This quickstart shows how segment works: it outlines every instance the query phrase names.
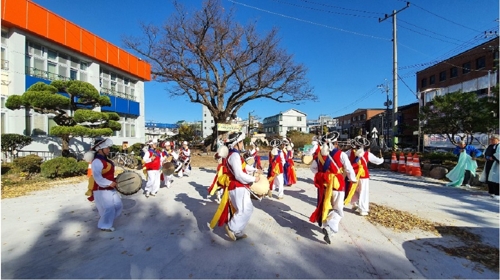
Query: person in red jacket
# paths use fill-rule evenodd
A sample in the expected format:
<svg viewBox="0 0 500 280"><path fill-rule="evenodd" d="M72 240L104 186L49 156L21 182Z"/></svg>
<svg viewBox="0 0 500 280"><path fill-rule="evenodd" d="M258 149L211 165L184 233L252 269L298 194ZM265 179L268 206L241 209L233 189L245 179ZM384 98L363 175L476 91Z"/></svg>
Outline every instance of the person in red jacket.
<svg viewBox="0 0 500 280"><path fill-rule="evenodd" d="M280 148L282 144L281 139L274 139L269 143L273 147L269 154L269 161L268 172L267 177L270 184L270 189L268 193L268 197L272 199L273 190L278 190L278 199L284 199L284 174L283 176L285 159L283 152Z"/></svg>
<svg viewBox="0 0 500 280"><path fill-rule="evenodd" d="M97 227L103 231L111 232L115 230L113 226L114 220L122 213L123 206L120 194L116 190L116 181L114 175L114 163L109 158L110 148L113 144L110 139L98 139L95 142L91 150L96 152L92 161L91 166L93 172L92 175L91 180L93 180L93 197L100 216Z"/></svg>
<svg viewBox="0 0 500 280"><path fill-rule="evenodd" d="M317 201L317 207L310 217L310 222L317 222L321 228L324 235L324 239L329 245L331 242L330 236L339 231L339 224L344 215L343 212L345 192L345 182L343 172L345 172L348 178L356 183L355 173L346 154L339 149L337 139L339 134L334 132L330 138L325 137L323 144L317 157L312 163L310 169L315 174L314 179L314 184L317 189L318 196Z"/></svg>
<svg viewBox="0 0 500 280"><path fill-rule="evenodd" d="M367 216L369 213L369 189L370 175L368 167L368 162L378 165L383 164L384 159L376 156L370 152L370 141L362 136L358 136L351 141L352 149L346 152L357 176L359 175L359 181L357 187L354 192L352 197L351 204L353 205L352 209L357 212L362 216Z"/></svg>
<svg viewBox="0 0 500 280"><path fill-rule="evenodd" d="M160 187L161 181L161 155L157 148L157 140L155 139L148 143L150 148L144 153L143 160L145 164L147 175L147 181L145 189L146 192L145 195L147 197L156 195Z"/></svg>

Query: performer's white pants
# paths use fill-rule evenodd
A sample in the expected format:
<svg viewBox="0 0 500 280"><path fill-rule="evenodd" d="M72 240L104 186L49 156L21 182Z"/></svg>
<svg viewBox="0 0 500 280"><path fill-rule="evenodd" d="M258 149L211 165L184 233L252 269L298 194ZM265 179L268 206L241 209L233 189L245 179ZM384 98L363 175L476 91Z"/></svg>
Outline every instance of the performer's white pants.
<svg viewBox="0 0 500 280"><path fill-rule="evenodd" d="M283 174L279 174L274 178L273 185L273 190L279 189L278 190L278 197L283 197L284 193L284 179Z"/></svg>
<svg viewBox="0 0 500 280"><path fill-rule="evenodd" d="M344 215L343 209L344 205L344 201L345 193L344 191L333 191L332 196L332 203L333 209L329 214L327 218L327 222L326 223L334 233L337 233L339 229L339 224Z"/></svg>
<svg viewBox="0 0 500 280"><path fill-rule="evenodd" d="M361 178L360 177L358 186L355 193L354 194L351 201L351 204L356 205L357 205L360 211L363 212L369 212L369 178Z"/></svg>
<svg viewBox="0 0 500 280"><path fill-rule="evenodd" d="M174 177L175 176L171 175L165 176L164 174L164 181L163 181L166 187L169 188L171 187L172 181ZM160 176L161 178L161 173Z"/></svg>
<svg viewBox="0 0 500 280"><path fill-rule="evenodd" d="M145 191L151 193L155 193L159 190L161 182L161 177L160 170L147 170L148 179L147 182L145 189Z"/></svg>
<svg viewBox="0 0 500 280"><path fill-rule="evenodd" d="M95 204L97 208L100 218L98 222L98 229L110 229L113 225L114 219L118 217L122 213L123 206L120 195L116 190L102 190L98 191L93 191Z"/></svg>
<svg viewBox="0 0 500 280"><path fill-rule="evenodd" d="M231 203L236 208L236 212L231 219L228 224L229 228L234 232L236 236L241 236L243 233L243 231L248 223L253 212L254 207L250 197L250 191L243 187L238 187L233 190L229 191L229 195Z"/></svg>

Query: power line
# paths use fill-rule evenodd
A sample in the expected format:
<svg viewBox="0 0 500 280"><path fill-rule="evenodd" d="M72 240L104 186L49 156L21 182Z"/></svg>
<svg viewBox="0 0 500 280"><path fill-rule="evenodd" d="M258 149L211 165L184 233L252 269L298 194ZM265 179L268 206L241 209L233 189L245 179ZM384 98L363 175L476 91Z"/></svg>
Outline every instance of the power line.
<svg viewBox="0 0 500 280"><path fill-rule="evenodd" d="M246 4L232 0L228 0L229 2L249 8L264 12L278 16L310 24L327 28L339 31L356 35L381 40L387 41L391 41L391 39L374 36L344 29L318 23L311 21L298 18L274 12Z"/></svg>
<svg viewBox="0 0 500 280"><path fill-rule="evenodd" d="M481 32L479 31L461 24L448 19L442 16L428 10L422 7L421 7L414 3L412 3L412 5L422 10L439 18L456 25L476 32ZM405 2L407 1L404 1L400 0L400 1Z"/></svg>
<svg viewBox="0 0 500 280"><path fill-rule="evenodd" d="M427 28L420 27L416 25L406 21L399 19L399 21L417 28L423 29L425 31L429 33L433 33L433 34L447 38L453 40L463 43L464 41L457 39L444 35L437 33L431 30L425 29ZM437 38L421 32L414 30L410 28L399 25L402 27L418 34L420 34L426 36L430 38L436 39L444 42L448 42L454 44L458 44L453 42L442 40L444 39Z"/></svg>
<svg viewBox="0 0 500 280"><path fill-rule="evenodd" d="M332 14L337 14L347 16L361 17L372 18L379 18L374 16L369 16L353 14L347 13L337 12L329 10L314 8L309 6L305 6L292 3L288 1L272 0L272 1L297 7L316 11L329 13ZM303 2L308 2L321 5L323 6L327 6L341 9L346 10L356 11L359 12L359 10L353 10L340 7L336 6L327 5L314 2L306 1ZM368 13L369 12L363 11L360 12Z"/></svg>

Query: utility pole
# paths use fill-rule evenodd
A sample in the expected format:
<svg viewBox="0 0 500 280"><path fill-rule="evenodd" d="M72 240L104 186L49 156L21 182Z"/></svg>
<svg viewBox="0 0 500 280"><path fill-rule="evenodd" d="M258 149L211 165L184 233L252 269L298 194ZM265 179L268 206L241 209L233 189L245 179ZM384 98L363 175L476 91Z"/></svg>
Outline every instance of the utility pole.
<svg viewBox="0 0 500 280"><path fill-rule="evenodd" d="M407 2L406 6L398 11L394 10L390 16L386 14L383 19L379 18L379 23L391 17L392 17L393 31L393 110L392 114L393 132L393 150L395 150L397 142L397 137L395 137L398 125L397 115L398 107L398 84L397 61L397 31L396 18L396 14L404 10L410 6L410 2Z"/></svg>
<svg viewBox="0 0 500 280"><path fill-rule="evenodd" d="M389 99L389 87L386 80L386 84L385 85L383 84L377 86L377 87L382 89L386 94L386 102L384 102L384 104L386 107L385 120L388 121L389 119L389 108L392 104L392 103ZM384 137L384 142L387 146L388 140L387 138L389 134L389 125L386 125L386 129L385 136L383 128L384 124L382 124L382 128L381 132L384 136ZM382 120L384 119L383 117Z"/></svg>
<svg viewBox="0 0 500 280"><path fill-rule="evenodd" d="M252 122L251 119L252 115L251 117L251 113L255 112L254 111L250 111L248 114L248 125L247 136L250 137L251 127Z"/></svg>

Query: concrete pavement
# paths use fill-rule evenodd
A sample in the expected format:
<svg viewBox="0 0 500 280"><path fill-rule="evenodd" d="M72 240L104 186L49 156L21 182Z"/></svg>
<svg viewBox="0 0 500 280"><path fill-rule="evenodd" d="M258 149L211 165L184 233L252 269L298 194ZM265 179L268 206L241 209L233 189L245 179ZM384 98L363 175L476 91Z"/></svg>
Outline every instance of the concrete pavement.
<svg viewBox="0 0 500 280"><path fill-rule="evenodd" d="M194 168L190 177L176 178L171 189L162 188L156 197L145 198L141 192L130 196L123 196L124 212L115 223L116 232L102 232L96 229L98 217L96 207L84 197L86 182L38 192L34 195L2 200L2 278L273 278L483 278L499 279L499 274L464 258L449 256L436 246L458 246L461 242L451 237L443 237L419 230L406 233L398 233L379 225L372 225L366 218L356 215L347 207L339 233L334 236L331 245L326 244L318 226L307 221L316 204L316 191L312 183L312 173L307 169L297 169L299 181L295 186L285 188L285 200L266 199L254 202L255 210L246 231L248 238L234 242L227 237L222 226L210 231L208 225L218 205L213 199L206 199L207 189L215 174L214 169ZM371 202L410 212L422 218L456 227L465 227L482 236L483 243L499 248L499 202L488 197L484 192L445 187L444 183L424 177L419 178L382 170L373 170L370 191Z"/></svg>

